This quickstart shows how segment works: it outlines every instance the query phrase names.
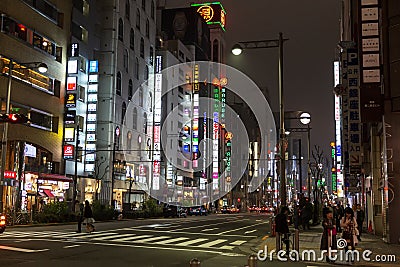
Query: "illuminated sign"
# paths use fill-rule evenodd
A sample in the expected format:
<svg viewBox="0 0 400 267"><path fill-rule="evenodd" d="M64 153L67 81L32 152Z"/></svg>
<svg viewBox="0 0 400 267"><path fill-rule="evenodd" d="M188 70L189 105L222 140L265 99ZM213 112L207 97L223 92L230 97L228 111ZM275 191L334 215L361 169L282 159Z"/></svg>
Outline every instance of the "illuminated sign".
<svg viewBox="0 0 400 267"><path fill-rule="evenodd" d="M68 93L66 95L66 102L65 106L71 108L77 107L76 106L76 94Z"/></svg>
<svg viewBox="0 0 400 267"><path fill-rule="evenodd" d="M72 44L71 45L71 54L70 52L71 57L75 57L79 56L79 45L78 43L74 43Z"/></svg>
<svg viewBox="0 0 400 267"><path fill-rule="evenodd" d="M69 59L67 68L68 70L68 74L74 74L78 73L78 60L74 59L75 60L70 60Z"/></svg>
<svg viewBox="0 0 400 267"><path fill-rule="evenodd" d="M72 159L74 156L74 146L72 145L64 145L63 150L64 159Z"/></svg>
<svg viewBox="0 0 400 267"><path fill-rule="evenodd" d="M67 89L68 91L75 90L76 90L77 84L77 77L73 76L75 77L70 76L72 77L67 77Z"/></svg>
<svg viewBox="0 0 400 267"><path fill-rule="evenodd" d="M64 123L67 124L74 124L75 122L76 115L76 111L74 110L67 110L64 115Z"/></svg>
<svg viewBox="0 0 400 267"><path fill-rule="evenodd" d="M97 73L98 71L98 61L96 60L91 60L93 61L89 61L89 73Z"/></svg>
<svg viewBox="0 0 400 267"><path fill-rule="evenodd" d="M191 6L196 9L196 10L205 21L208 24L215 24L220 25L223 30L225 31L226 21L226 12L221 3L222 2L210 2L208 3L192 4Z"/></svg>
<svg viewBox="0 0 400 267"><path fill-rule="evenodd" d="M32 145L28 144L25 144L24 155L24 156L29 157L37 158L36 157L36 147Z"/></svg>
<svg viewBox="0 0 400 267"><path fill-rule="evenodd" d="M4 171L4 178L7 179L16 179L17 175L15 171Z"/></svg>
<svg viewBox="0 0 400 267"><path fill-rule="evenodd" d="M71 128L67 127L64 130L64 141L65 141L69 142L74 141L75 133L75 128Z"/></svg>
<svg viewBox="0 0 400 267"><path fill-rule="evenodd" d="M234 135L230 132L227 132L225 135L225 139L227 140L231 140L233 136Z"/></svg>

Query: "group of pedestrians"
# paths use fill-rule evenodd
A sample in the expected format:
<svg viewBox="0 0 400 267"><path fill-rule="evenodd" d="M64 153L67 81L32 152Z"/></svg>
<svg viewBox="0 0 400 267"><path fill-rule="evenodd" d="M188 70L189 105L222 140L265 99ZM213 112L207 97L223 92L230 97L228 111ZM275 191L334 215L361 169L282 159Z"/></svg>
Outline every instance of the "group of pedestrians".
<svg viewBox="0 0 400 267"><path fill-rule="evenodd" d="M337 239L341 238L345 240L346 244L344 248L346 252L349 250L355 250L357 245L359 241L361 241L362 226L365 216L365 212L361 209L361 205L357 204L355 212L351 207L346 207L341 214L341 207L337 208L337 206L332 209L332 207L324 207L323 214L324 218L322 224L323 228L323 232L321 240L320 249L323 250L328 251L328 254L326 257L327 262L333 262L329 257L330 254L329 251L333 250L337 250Z"/></svg>
<svg viewBox="0 0 400 267"><path fill-rule="evenodd" d="M322 224L323 228L323 232L321 240L320 249L328 252L326 258L327 262L332 262L329 251L333 250L337 250L337 239L341 238L345 240L347 245L344 248L346 252L349 250L355 250L356 247L359 241L361 241L362 226L365 216L365 214L360 205L358 204L354 210L349 207L343 208L343 205L326 206L323 210L323 220ZM288 255L290 250L290 243L289 239L290 233L288 223L288 215L290 211L288 207L282 206L279 214L276 215L275 220L276 231L282 237L282 241L286 247L286 255ZM298 207L294 208L294 217L295 228L298 229L299 220L297 219L301 218L303 226L303 230L310 228L308 222L311 218L305 216L303 220L302 210L306 212L309 207L306 202L301 211ZM299 215L296 220L296 213ZM312 213L312 208L311 210L310 217Z"/></svg>

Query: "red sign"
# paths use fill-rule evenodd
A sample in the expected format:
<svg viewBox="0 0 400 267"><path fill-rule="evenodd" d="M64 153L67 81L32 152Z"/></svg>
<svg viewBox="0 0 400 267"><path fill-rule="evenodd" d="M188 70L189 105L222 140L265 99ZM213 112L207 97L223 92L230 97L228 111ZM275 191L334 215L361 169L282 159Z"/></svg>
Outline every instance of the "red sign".
<svg viewBox="0 0 400 267"><path fill-rule="evenodd" d="M70 159L74 157L74 146L72 145L64 145L63 149L64 159Z"/></svg>
<svg viewBox="0 0 400 267"><path fill-rule="evenodd" d="M15 171L4 171L4 178L9 179L16 179L17 174L16 173Z"/></svg>

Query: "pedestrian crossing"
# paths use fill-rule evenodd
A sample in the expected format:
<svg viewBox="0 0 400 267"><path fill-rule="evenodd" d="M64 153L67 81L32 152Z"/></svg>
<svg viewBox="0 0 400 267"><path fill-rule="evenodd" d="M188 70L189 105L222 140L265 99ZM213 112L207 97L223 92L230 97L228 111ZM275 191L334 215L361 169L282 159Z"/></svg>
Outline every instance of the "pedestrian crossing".
<svg viewBox="0 0 400 267"><path fill-rule="evenodd" d="M47 239L58 239L71 241L100 242L104 242L118 244L149 244L153 245L192 248L222 250L232 250L237 247L244 244L249 241L244 239L236 240L230 240L227 238L214 238L210 236L196 238L190 237L181 237L170 235L163 233L164 235L129 233L119 233L116 231L104 231L94 232L90 234L88 233L82 233L54 231L44 231L40 232L32 231L25 232L15 231L7 231L0 235L0 239Z"/></svg>

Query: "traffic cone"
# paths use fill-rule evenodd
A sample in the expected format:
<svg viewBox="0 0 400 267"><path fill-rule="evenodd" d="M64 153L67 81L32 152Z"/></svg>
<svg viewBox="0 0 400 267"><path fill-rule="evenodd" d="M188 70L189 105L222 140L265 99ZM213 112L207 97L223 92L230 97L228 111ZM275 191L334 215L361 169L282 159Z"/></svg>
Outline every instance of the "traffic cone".
<svg viewBox="0 0 400 267"><path fill-rule="evenodd" d="M369 222L368 228L368 232L371 233L373 232L372 223L371 219Z"/></svg>

